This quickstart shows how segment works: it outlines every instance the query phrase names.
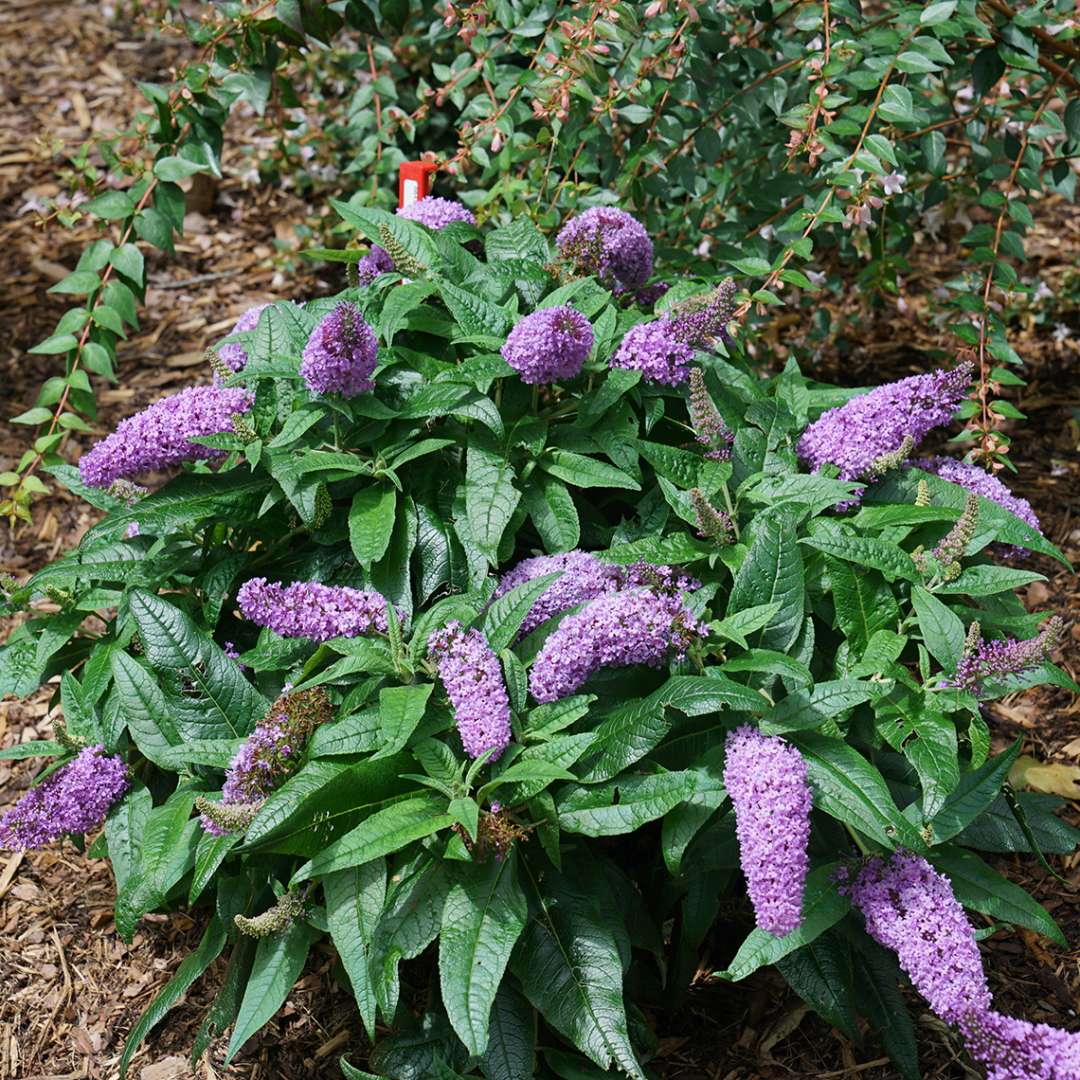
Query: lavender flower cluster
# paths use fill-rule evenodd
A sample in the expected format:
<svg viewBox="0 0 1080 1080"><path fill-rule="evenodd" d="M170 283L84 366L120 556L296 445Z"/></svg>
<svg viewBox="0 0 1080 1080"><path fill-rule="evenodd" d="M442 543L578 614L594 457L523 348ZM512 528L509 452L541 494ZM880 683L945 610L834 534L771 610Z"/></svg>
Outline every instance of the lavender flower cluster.
<svg viewBox="0 0 1080 1080"><path fill-rule="evenodd" d="M234 372L239 372L246 366L248 358L247 352L241 344L234 342L226 342L217 348L217 352L222 361ZM270 304L264 303L250 308L242 314L232 329L231 334L251 331L255 329L262 313Z"/></svg>
<svg viewBox="0 0 1080 1080"><path fill-rule="evenodd" d="M618 294L644 286L653 271L653 245L644 227L627 212L611 207L593 207L571 218L559 232L556 242L559 255L582 273L596 275Z"/></svg>
<svg viewBox="0 0 1080 1080"><path fill-rule="evenodd" d="M229 765L220 803L205 810L200 819L203 829L217 837L233 830L213 818L218 807L254 809L297 768L311 732L330 715L329 700L321 689L285 695L273 704L265 718L255 727Z"/></svg>
<svg viewBox="0 0 1080 1080"><path fill-rule="evenodd" d="M936 475L996 503L1022 520L1038 533L1043 535L1039 521L1029 501L1016 495L997 477L976 465L941 456L919 460L913 463L919 468ZM1008 554L1023 554L1025 549L1008 546Z"/></svg>
<svg viewBox="0 0 1080 1080"><path fill-rule="evenodd" d="M397 215L408 220L416 222L437 231L454 222L460 221L475 225L476 221L474 214L458 201L434 196L427 196L407 206L397 208Z"/></svg>
<svg viewBox="0 0 1080 1080"><path fill-rule="evenodd" d="M604 594L591 601L581 611L566 617L546 640L530 671L529 688L535 700L542 703L555 701L577 691L593 673L602 668L631 666L641 664L658 667L670 656L681 659L694 639L707 633L677 594L646 587L632 587Z"/></svg>
<svg viewBox="0 0 1080 1080"><path fill-rule="evenodd" d="M957 671L944 685L979 693L984 681L1022 673L1040 665L1046 660L1061 635L1063 627L1062 620L1056 616L1050 619L1038 635L1028 640L1010 639L979 640L974 649L966 649L957 666ZM973 624L977 636L979 626Z"/></svg>
<svg viewBox="0 0 1080 1080"><path fill-rule="evenodd" d="M925 859L909 852L898 852L887 861L876 857L869 861L852 882L840 885L863 915L869 936L897 953L901 967L940 1018L958 1027L972 1056L987 1069L988 1080L1076 1080L1080 1075L1080 1035L1004 1016L991 1008L992 999L972 927L947 878L935 870Z"/></svg>
<svg viewBox="0 0 1080 1080"><path fill-rule="evenodd" d="M372 390L375 384L371 377L376 365L377 355L377 341L374 333L355 304L342 302L320 321L311 335L303 351L300 373L310 389L318 393L339 392L348 398Z"/></svg>
<svg viewBox="0 0 1080 1080"><path fill-rule="evenodd" d="M681 385L688 378L691 364L694 358L694 348L675 334L673 324L670 319L662 318L635 325L627 332L611 360L612 367L641 371L647 381L673 386Z"/></svg>
<svg viewBox="0 0 1080 1080"><path fill-rule="evenodd" d="M466 753L475 758L489 750L493 751L489 760L498 759L509 744L511 733L509 701L499 660L482 633L475 629L465 630L459 622L454 621L431 634L428 643L428 653L436 663L439 675L453 706L456 725Z"/></svg>
<svg viewBox="0 0 1080 1080"><path fill-rule="evenodd" d="M30 790L0 818L0 845L17 849L40 848L66 834L84 834L102 825L111 806L124 795L130 786L127 767L119 756L106 754L101 744L82 749L77 756Z"/></svg>
<svg viewBox="0 0 1080 1080"><path fill-rule="evenodd" d="M611 361L612 366L641 371L646 380L673 386L681 385L689 377L695 349L704 346L712 339L719 336L729 340L725 326L732 316L735 291L734 281L727 280L705 302L691 301L660 319L636 325L628 331Z"/></svg>
<svg viewBox="0 0 1080 1080"><path fill-rule="evenodd" d="M572 378L579 374L593 346L594 340L593 328L586 317L571 307L563 305L538 310L525 317L513 328L501 349L501 354L508 364L518 372L525 384L545 384Z"/></svg>
<svg viewBox="0 0 1080 1080"><path fill-rule="evenodd" d="M743 725L727 736L724 781L734 808L741 863L758 927L776 936L785 936L801 924L804 887L809 868L808 850L812 796L808 783L806 763L796 749L781 738L765 736L749 725Z"/></svg>
<svg viewBox="0 0 1080 1080"><path fill-rule="evenodd" d="M838 466L840 480L864 479L879 459L898 450L908 438L915 446L933 429L948 423L964 398L972 375L972 365L965 362L952 371L939 370L886 384L826 412L805 430L798 443L798 453L816 473L829 464Z"/></svg>
<svg viewBox="0 0 1080 1080"><path fill-rule="evenodd" d="M354 637L387 630L387 601L377 592L342 586L329 586L316 581L296 582L286 585L257 577L247 581L238 589L237 600L242 616L260 626L266 627L283 637L302 637L321 642L337 637Z"/></svg>
<svg viewBox="0 0 1080 1080"><path fill-rule="evenodd" d="M94 446L79 462L81 480L89 486L105 488L117 480L199 459L217 460L224 456L222 452L191 442L192 438L232 431L233 415L247 412L252 407L253 397L247 390L213 385L188 388L166 397L120 423L114 432Z"/></svg>
<svg viewBox="0 0 1080 1080"><path fill-rule="evenodd" d="M357 278L359 284L368 285L382 274L391 272L395 269L392 258L381 246L373 244L368 254L362 257L356 264Z"/></svg>
<svg viewBox="0 0 1080 1080"><path fill-rule="evenodd" d="M533 604L521 625L519 635L524 636L553 616L619 587L622 575L619 567L604 563L593 554L578 550L565 553L525 558L502 576L493 596L495 600L513 589L527 582L552 573L560 573L560 577L552 582Z"/></svg>

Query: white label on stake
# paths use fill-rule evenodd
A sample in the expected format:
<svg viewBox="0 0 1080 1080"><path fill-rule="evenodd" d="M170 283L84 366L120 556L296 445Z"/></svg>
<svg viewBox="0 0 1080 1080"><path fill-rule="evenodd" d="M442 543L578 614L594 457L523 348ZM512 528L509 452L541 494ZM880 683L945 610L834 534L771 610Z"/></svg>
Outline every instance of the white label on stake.
<svg viewBox="0 0 1080 1080"><path fill-rule="evenodd" d="M418 201L418 184L416 180L412 179L405 179L403 187L403 201L402 205L406 207L411 205Z"/></svg>

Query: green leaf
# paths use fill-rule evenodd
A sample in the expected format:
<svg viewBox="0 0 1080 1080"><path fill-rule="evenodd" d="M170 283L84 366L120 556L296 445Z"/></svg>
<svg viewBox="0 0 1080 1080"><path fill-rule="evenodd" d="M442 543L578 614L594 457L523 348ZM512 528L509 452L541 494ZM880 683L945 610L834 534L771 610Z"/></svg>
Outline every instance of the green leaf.
<svg viewBox="0 0 1080 1080"><path fill-rule="evenodd" d="M150 792L141 781L136 780L124 797L109 810L105 823L105 832L110 860L118 892L122 891L138 866L142 842L153 806Z"/></svg>
<svg viewBox="0 0 1080 1080"><path fill-rule="evenodd" d="M499 988L490 1016L490 1035L487 1048L481 1059L480 1067L486 1080L522 1080L535 1074L536 1026L535 1015L529 1003L509 979L504 979Z"/></svg>
<svg viewBox="0 0 1080 1080"><path fill-rule="evenodd" d="M100 286L100 279L97 273L87 270L82 270L74 272L52 286L47 291L51 294L64 294L87 295L95 291ZM37 351L42 351L39 346Z"/></svg>
<svg viewBox="0 0 1080 1080"><path fill-rule="evenodd" d="M854 564L858 567L870 567L881 571L888 580L902 579L912 581L918 580L918 571L910 555L896 545L880 539L870 537L821 534L801 539L801 543Z"/></svg>
<svg viewBox="0 0 1080 1080"><path fill-rule="evenodd" d="M968 566L954 581L939 584L936 588L936 593L940 595L964 595L975 597L993 595L1003 592L1011 592L1033 582L1046 580L1045 576L1037 572L990 564Z"/></svg>
<svg viewBox="0 0 1080 1080"><path fill-rule="evenodd" d="M429 699L434 686L431 682L390 687L383 687L379 693L379 714L381 733L381 747L371 760L375 760L395 754L403 748L423 717Z"/></svg>
<svg viewBox="0 0 1080 1080"><path fill-rule="evenodd" d="M922 586L912 586L911 597L924 643L931 654L947 672L954 672L963 652L966 631L962 620L944 604Z"/></svg>
<svg viewBox="0 0 1080 1080"><path fill-rule="evenodd" d="M116 930L124 940L130 942L137 922L147 912L160 905L170 890L194 862L196 844L202 831L198 821L190 817L196 793L187 789L178 789L164 804L153 809L148 816L134 869L118 893L116 904Z"/></svg>
<svg viewBox="0 0 1080 1080"><path fill-rule="evenodd" d="M627 776L601 785L564 789L558 793L557 800L560 827L565 831L594 837L626 834L634 831L646 823L661 817L696 790L696 776L688 772L673 772L647 776Z"/></svg>
<svg viewBox="0 0 1080 1080"><path fill-rule="evenodd" d="M183 997L192 984L199 978L220 954L227 940L225 929L215 914L211 919L198 947L183 959L175 972L144 1012L128 1035L119 1065L120 1080L124 1080L130 1060L145 1037Z"/></svg>
<svg viewBox="0 0 1080 1080"><path fill-rule="evenodd" d="M640 485L630 476L614 466L590 457L570 451L553 448L537 461L541 468L551 475L579 488L614 488L640 490Z"/></svg>
<svg viewBox="0 0 1080 1080"><path fill-rule="evenodd" d="M371 945L386 898L386 866L384 860L378 859L357 867L342 870L324 877L323 887L326 898L328 924L332 940L347 974L366 1030L371 1038L375 1036L376 1000L370 967Z"/></svg>
<svg viewBox="0 0 1080 1080"><path fill-rule="evenodd" d="M890 849L901 846L917 851L925 850L925 844L917 829L898 811L885 781L880 772L855 749L843 741L812 732L800 732L792 737L807 763L809 779L814 797L814 806L856 829Z"/></svg>
<svg viewBox="0 0 1080 1080"><path fill-rule="evenodd" d="M606 904L602 911L596 906L599 896L589 890L588 881L550 871L541 885L532 878L533 901L529 921L511 963L529 1001L555 1029L605 1070L613 1063L636 1080L646 1080L630 1042L622 985L623 962L613 927L613 913Z"/></svg>
<svg viewBox="0 0 1080 1080"><path fill-rule="evenodd" d="M241 1003L225 1059L226 1066L233 1059L243 1046L281 1007L304 967L311 946L320 933L301 919L283 931L260 939L257 946L253 965Z"/></svg>
<svg viewBox="0 0 1080 1080"><path fill-rule="evenodd" d="M82 208L84 212L91 213L105 220L120 220L128 217L135 212L135 204L132 198L127 192L119 191L108 191L84 204Z"/></svg>
<svg viewBox="0 0 1080 1080"><path fill-rule="evenodd" d="M372 486L361 489L354 495L348 515L348 524L350 544L354 555L364 568L368 569L385 555L392 536L396 511L396 492L392 486Z"/></svg>
<svg viewBox="0 0 1080 1080"><path fill-rule="evenodd" d="M198 842L188 897L189 904L194 904L210 882L230 852L243 838L241 833L237 832L217 836L205 831Z"/></svg>
<svg viewBox="0 0 1080 1080"><path fill-rule="evenodd" d="M850 951L843 938L833 932L827 931L818 938L780 960L777 966L792 990L829 1024L843 1032L854 1042L860 1041L855 1013L852 962Z"/></svg>
<svg viewBox="0 0 1080 1080"><path fill-rule="evenodd" d="M661 742L670 726L664 717L663 707L648 699L641 701L628 701L604 714L595 729L595 740L589 751L596 750L581 778L584 782L593 783L611 779L642 758Z"/></svg>
<svg viewBox="0 0 1080 1080"><path fill-rule="evenodd" d="M60 743L49 740L35 740L30 742L19 744L0 750L0 760L21 760L34 757L47 756L62 756L68 752Z"/></svg>
<svg viewBox="0 0 1080 1080"><path fill-rule="evenodd" d="M172 706L187 738L222 738L244 735L264 716L270 704L247 680L240 669L205 632L198 628L187 614L161 598L141 589L133 589L129 595L130 611L137 625L147 658L154 666L178 672L194 693L185 693L181 701L174 698Z"/></svg>
<svg viewBox="0 0 1080 1080"><path fill-rule="evenodd" d="M474 437L470 442L466 457L465 501L469 528L476 543L492 565L497 565L497 554L499 543L519 501L520 494L513 485L514 471L508 460L487 441Z"/></svg>
<svg viewBox="0 0 1080 1080"><path fill-rule="evenodd" d="M930 860L936 868L947 876L960 903L991 917L1016 925L1023 926L1047 937L1062 947L1067 947L1067 940L1050 914L1021 888L1006 879L973 853L950 845L932 850Z"/></svg>
<svg viewBox="0 0 1080 1080"><path fill-rule="evenodd" d="M492 602L484 614L481 628L493 651L497 653L510 646L517 636L522 623L540 597L562 574L557 572L531 579L514 588Z"/></svg>
<svg viewBox="0 0 1080 1080"><path fill-rule="evenodd" d="M948 795L956 788L960 778L956 729L952 721L933 709L923 707L911 720L916 737L905 742L903 752L916 770L923 791L921 807L925 819L932 819L942 808Z"/></svg>
<svg viewBox="0 0 1080 1080"><path fill-rule="evenodd" d="M377 811L356 827L321 851L294 874L293 883L363 864L399 850L409 844L437 832L453 823L452 817L441 811L443 805L442 801L426 796L421 796L399 802Z"/></svg>
<svg viewBox="0 0 1080 1080"><path fill-rule="evenodd" d="M768 706L766 699L758 692L728 678L715 669L709 669L706 676L674 675L650 695L649 701L653 706L669 705L690 716L710 715L726 709L753 712L764 712Z"/></svg>
<svg viewBox="0 0 1080 1080"><path fill-rule="evenodd" d="M207 165L198 164L177 156L167 156L156 160L153 169L154 175L161 180L175 183L197 173L210 171Z"/></svg>
<svg viewBox="0 0 1080 1080"><path fill-rule="evenodd" d="M140 752L151 761L165 767L167 749L181 744L182 740L174 722L165 696L154 677L144 666L121 650L112 652L111 661L114 689L120 712Z"/></svg>
<svg viewBox="0 0 1080 1080"><path fill-rule="evenodd" d="M940 0L940 2L929 4L920 15L920 24L924 26L933 26L946 22L951 17L957 6L957 0Z"/></svg>
<svg viewBox="0 0 1080 1080"><path fill-rule="evenodd" d="M547 552L553 554L569 551L577 547L580 540L580 529L579 516L572 497L563 484L552 476L541 473L534 475L526 486L523 495L525 505Z"/></svg>
<svg viewBox="0 0 1080 1080"><path fill-rule="evenodd" d="M1018 738L1008 750L987 761L979 768L962 775L955 789L932 820L935 843L941 843L955 836L975 820L994 803L1007 779L1009 771L1020 752L1022 740Z"/></svg>
<svg viewBox="0 0 1080 1080"><path fill-rule="evenodd" d="M851 679L843 679L816 684L811 691L799 691L788 695L763 717L760 726L763 733L774 735L819 727L828 719L848 710L881 694L887 687L880 684Z"/></svg>
<svg viewBox="0 0 1080 1080"><path fill-rule="evenodd" d="M122 245L111 253L109 259L110 264L119 272L133 281L138 286L142 286L144 279L144 258L139 248L133 242Z"/></svg>
<svg viewBox="0 0 1080 1080"><path fill-rule="evenodd" d="M882 119L892 123L914 123L916 119L913 109L913 100L911 92L905 87L894 84L888 86L885 91L878 111Z"/></svg>
<svg viewBox="0 0 1080 1080"><path fill-rule="evenodd" d="M511 858L465 867L463 879L452 887L446 898L439 940L439 969L443 1003L454 1030L472 1055L484 1054L489 1042L489 1018L499 985L513 949L525 925L528 905L518 883L516 858Z"/></svg>
<svg viewBox="0 0 1080 1080"><path fill-rule="evenodd" d="M838 866L835 862L815 869L808 874L803 897L803 920L799 927L783 937L777 937L766 931L756 928L750 933L727 968L718 973L720 977L733 981L740 981L762 967L776 963L796 950L813 941L843 918L850 908L849 900L839 894L832 879Z"/></svg>
<svg viewBox="0 0 1080 1080"><path fill-rule="evenodd" d="M788 519L780 516L770 518L759 531L736 575L726 613L728 619L741 612L766 605L779 604L776 613L762 630L745 634L745 640L759 646L785 653L799 635L804 613L805 573L795 531Z"/></svg>
<svg viewBox="0 0 1080 1080"><path fill-rule="evenodd" d="M467 291L443 279L438 285L440 294L447 307L467 336L482 336L505 337L510 328L510 319L502 309L488 301L476 293Z"/></svg>

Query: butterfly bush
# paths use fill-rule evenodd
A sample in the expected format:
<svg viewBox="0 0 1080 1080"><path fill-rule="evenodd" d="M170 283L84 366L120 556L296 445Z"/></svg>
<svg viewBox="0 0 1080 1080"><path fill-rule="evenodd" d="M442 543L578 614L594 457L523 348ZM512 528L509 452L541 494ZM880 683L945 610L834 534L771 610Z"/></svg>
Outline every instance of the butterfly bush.
<svg viewBox="0 0 1080 1080"><path fill-rule="evenodd" d="M777 969L800 993L808 945L836 955L835 1006L880 1029L879 1001L891 1001L898 1020L885 1041L901 1062L915 1056L890 966L859 962L872 941L895 950L911 981L993 1080L1077 1078L1076 1035L995 1012L970 921L945 877L915 850L993 892L997 879L978 851L1029 853L1028 832L1046 838L1048 859L1077 846L1049 800L1016 794L1030 831L998 813L1008 761L988 757L1000 734L979 699L1012 687L1002 676L1070 685L1049 655L1064 625L1056 618L1029 640L1007 638L1031 619L994 556L1017 540L1052 558L1061 553L1010 515L979 513L996 480L935 459L920 463L968 488L963 512L946 528L932 507L943 486L909 467L917 443L952 420L968 389L969 365L899 380L832 408L838 393L789 363L760 370L734 326L734 284L709 275L704 249L654 315L653 246L643 226L622 209L600 206L570 219L554 244L531 221L556 219L563 206L540 207L459 250L454 228L411 257L380 211L358 201L337 209L373 246L342 294L293 313L278 303L243 316L269 331L210 361L219 384L185 390L126 422L83 457L81 469L53 473L103 511L75 551L23 582L0 581L0 613L20 616L0 659L0 692L23 694L49 682L74 734L0 750L0 760L38 754L61 764L0 819L0 839L24 847L109 825L92 850L117 856L116 931L128 941L149 911L182 903L212 911L200 958L229 949L226 1006L237 1015L226 1056L233 1059L273 1003L249 971L252 952L282 1000L309 950L333 946L372 1043L373 1071L429 1075L432 1048L394 1030L403 1005L417 1002L451 1072L505 1058L523 1075L573 1070L640 1076L650 1041L633 1003L662 961L672 1004L685 990L706 934L731 943L723 978L742 980L782 953ZM554 939L562 956L589 958L582 975L605 987L606 1037L594 1040L550 972ZM463 205L424 198L403 215L437 228L474 218ZM811 471L876 485L873 506L856 512ZM1015 887L1009 920L1057 938L1050 915ZM177 465L151 492L126 477ZM161 1014L169 998L152 1002L126 1053ZM393 341L380 354L372 328L394 315ZM621 947L638 933L663 955ZM829 783L842 772L847 797L829 797ZM748 897L756 924L749 934L739 913Z"/></svg>
<svg viewBox="0 0 1080 1080"><path fill-rule="evenodd" d="M828 465L836 466L841 480L864 480L880 459L899 450L906 440L916 447L930 431L948 423L966 396L973 370L971 363L963 363L951 371L940 369L927 374L908 377L853 398L844 405L828 410L803 433L798 442L798 454L817 473Z"/></svg>
<svg viewBox="0 0 1080 1080"><path fill-rule="evenodd" d="M797 750L781 738L766 736L745 724L727 736L724 781L735 812L740 861L759 927L776 936L784 936L801 925L803 893L809 866L808 851L812 797L808 782L806 764Z"/></svg>
<svg viewBox="0 0 1080 1080"><path fill-rule="evenodd" d="M428 653L436 664L438 673L453 706L456 726L466 753L475 758L491 750L490 761L499 758L510 742L511 732L509 703L500 663L483 634L477 629L466 630L456 619L433 633L428 639Z"/></svg>
<svg viewBox="0 0 1080 1080"><path fill-rule="evenodd" d="M525 317L512 330L501 350L501 355L526 384L545 384L572 378L579 374L593 346L594 334L589 321L581 314L569 306L562 305L539 310Z"/></svg>
<svg viewBox="0 0 1080 1080"><path fill-rule="evenodd" d="M221 460L223 452L195 443L190 440L233 430L233 415L245 413L252 407L253 395L241 387L230 388L213 385L187 388L165 398L121 422L113 433L97 444L80 459L79 466L82 482L92 487L107 488L115 481L197 460Z"/></svg>
<svg viewBox="0 0 1080 1080"><path fill-rule="evenodd" d="M653 244L644 226L628 213L615 207L592 207L571 218L559 232L556 243L560 256L584 274L594 274L611 285L617 293L639 288L645 285L653 270Z"/></svg>
<svg viewBox="0 0 1080 1080"><path fill-rule="evenodd" d="M331 586L316 582L296 582L286 585L259 577L248 580L238 589L237 602L243 617L284 637L301 637L320 642L337 637L355 637L387 630L387 602L379 593L345 586Z"/></svg>
<svg viewBox="0 0 1080 1080"><path fill-rule="evenodd" d="M0 844L8 848L26 849L43 847L65 834L80 835L97 829L104 823L107 812L130 787L128 766L120 756L106 753L101 744L82 749L77 756L30 790L0 818Z"/></svg>
<svg viewBox="0 0 1080 1080"><path fill-rule="evenodd" d="M300 373L309 388L318 393L337 392L348 398L372 390L375 384L371 377L377 362L377 341L374 333L354 303L342 302L323 318L312 333L303 351Z"/></svg>

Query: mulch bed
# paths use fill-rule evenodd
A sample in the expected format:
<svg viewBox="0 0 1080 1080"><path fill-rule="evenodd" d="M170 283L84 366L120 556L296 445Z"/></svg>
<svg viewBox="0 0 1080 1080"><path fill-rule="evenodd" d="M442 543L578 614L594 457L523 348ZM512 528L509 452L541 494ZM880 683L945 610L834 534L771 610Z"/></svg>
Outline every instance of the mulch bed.
<svg viewBox="0 0 1080 1080"><path fill-rule="evenodd" d="M158 78L183 55L179 42L148 39L136 26L106 23L102 4L10 0L0 13L0 240L7 255L0 273L0 378L9 415L29 407L52 360L25 352L45 336L68 304L45 290L71 269L94 230L39 223L35 200L62 192L56 178L64 157L94 130L122 127L137 104L133 80ZM182 912L146 917L130 946L118 939L112 919L114 888L107 862L87 860L69 844L0 860L0 1078L6 1080L114 1079L125 1033L202 933L202 923ZM206 376L201 353L254 301L330 292L335 287L295 260L296 227L321 211L287 192L255 188L241 180L247 161L236 152L226 158L226 180L191 215L175 259L153 254L148 261L150 287L139 333L120 345L119 381L99 394L101 430L163 394ZM654 1070L669 1080L751 1080L786 1077L893 1080L895 1073L871 1042L858 1048L807 1011L772 971L735 987L710 976L725 961L732 942L711 941L688 1001L677 1017L653 1017L662 1042ZM227 1069L220 1066L226 1040L219 1040L193 1073L184 1057L222 971L219 962L141 1048L129 1074L142 1080L336 1078L340 1053L362 1066L366 1048L354 1005L332 980L333 949L319 946L285 1008ZM1016 437L1013 488L1032 502L1048 535L1074 563L1080 559L1080 323L1058 331L1033 311L1014 325L1011 341L1027 362L1029 383L1013 399L1029 417ZM814 376L851 385L874 384L927 368L949 340L932 318L932 288L952 273L949 236L923 238L900 298L869 299L857 290L827 299L837 332L829 349L816 356L802 315L781 312L771 330L777 350L793 349ZM1025 931L994 936L982 947L999 1008L1027 1018L1076 1027L1080 987L1080 949L1063 950ZM1026 751L1040 760L1080 764L1080 701L1060 689L1043 687L998 703L991 710L996 750L1022 734ZM60 490L37 503L33 525L11 533L0 523L0 573L27 574L78 541L93 520L91 512ZM1038 207L1028 267L1060 295L1075 291L1080 225L1071 207L1052 199ZM1054 880L1031 858L1001 857L997 867L1051 909L1069 940L1080 947L1080 855L1052 860L1069 885ZM1049 559L1034 555L1028 564L1049 578L1027 588L1029 608L1062 613L1067 639L1057 661L1079 679L1080 588L1074 575ZM970 1078L954 1037L912 996L927 1078ZM50 689L24 702L0 702L0 746L50 736ZM26 447L28 430L3 424L0 428L0 472L13 466ZM0 763L0 803L16 798L29 780L29 763ZM229 146L251 145L253 132L230 129Z"/></svg>

